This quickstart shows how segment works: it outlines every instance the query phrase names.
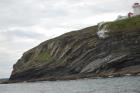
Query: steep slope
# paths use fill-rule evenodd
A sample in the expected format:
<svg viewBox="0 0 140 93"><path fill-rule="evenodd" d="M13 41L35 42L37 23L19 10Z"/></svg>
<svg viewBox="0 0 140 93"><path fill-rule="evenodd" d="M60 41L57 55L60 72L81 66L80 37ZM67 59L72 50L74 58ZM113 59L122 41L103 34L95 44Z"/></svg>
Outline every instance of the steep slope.
<svg viewBox="0 0 140 93"><path fill-rule="evenodd" d="M24 53L23 55L14 66L13 69L10 79L11 81L16 80L22 81L29 80L46 80L69 79L73 79L85 77L100 76L118 75L131 74L140 74L140 18L139 16L128 19L111 22L108 22L101 25L89 27L81 30L77 31L70 32L50 40L46 41L42 43L36 47ZM100 38L100 33L99 34L100 31L102 35Z"/></svg>

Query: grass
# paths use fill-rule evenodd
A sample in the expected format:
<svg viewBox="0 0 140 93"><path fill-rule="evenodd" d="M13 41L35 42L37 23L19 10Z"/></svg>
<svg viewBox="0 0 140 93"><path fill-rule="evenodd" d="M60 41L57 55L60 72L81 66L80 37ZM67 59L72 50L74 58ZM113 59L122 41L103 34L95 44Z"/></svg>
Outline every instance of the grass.
<svg viewBox="0 0 140 93"><path fill-rule="evenodd" d="M38 61L44 62L45 60L45 62L50 60L51 59L52 59L51 55L47 52L44 52L40 54L36 57L37 62Z"/></svg>
<svg viewBox="0 0 140 93"><path fill-rule="evenodd" d="M59 64L63 65L64 63L65 62L61 59L58 60L53 57L47 52L43 52L39 54L37 54L39 55L35 57L22 67L23 68L17 69L17 72L21 72L25 70L32 69L30 68L35 68L43 65L46 64L53 62L57 62L57 64Z"/></svg>
<svg viewBox="0 0 140 93"><path fill-rule="evenodd" d="M60 64L64 64L64 61L61 59L57 59L53 57L47 52L43 52L39 54L38 55L35 59L35 64L33 61L33 64L38 65L36 66L40 65L53 62L58 62ZM32 63L32 62L31 61L31 63Z"/></svg>
<svg viewBox="0 0 140 93"><path fill-rule="evenodd" d="M53 59L53 57L47 52L43 52L39 54L37 54L39 55L35 57L31 60L29 60L31 61L27 63L29 64L25 64L27 65L24 67L31 68L43 65L43 64L51 62Z"/></svg>
<svg viewBox="0 0 140 93"><path fill-rule="evenodd" d="M140 16L136 16L136 17L129 18L122 20L121 20L110 22L105 23L107 26L108 24L108 29L111 31L123 31L127 30L136 29L138 28L139 30L140 26Z"/></svg>

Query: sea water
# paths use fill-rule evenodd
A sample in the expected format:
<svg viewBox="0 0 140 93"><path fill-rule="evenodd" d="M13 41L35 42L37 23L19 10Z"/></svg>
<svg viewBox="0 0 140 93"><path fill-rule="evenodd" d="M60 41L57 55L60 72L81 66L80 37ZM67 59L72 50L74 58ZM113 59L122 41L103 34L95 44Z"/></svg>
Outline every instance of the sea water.
<svg viewBox="0 0 140 93"><path fill-rule="evenodd" d="M126 76L124 77L108 78L90 79L71 80L67 81L46 81L30 83L24 83L6 84L0 84L0 93L140 93L140 76Z"/></svg>

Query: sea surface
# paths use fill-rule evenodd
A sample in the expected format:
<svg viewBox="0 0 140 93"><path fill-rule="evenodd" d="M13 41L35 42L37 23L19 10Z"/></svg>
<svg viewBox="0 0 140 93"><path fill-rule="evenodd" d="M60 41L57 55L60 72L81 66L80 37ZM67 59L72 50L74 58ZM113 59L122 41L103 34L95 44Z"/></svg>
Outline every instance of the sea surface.
<svg viewBox="0 0 140 93"><path fill-rule="evenodd" d="M73 80L65 81L45 81L41 82L27 83L23 82L25 83L8 84L0 84L0 93L140 93L140 76L124 76L126 77L109 78L90 79Z"/></svg>

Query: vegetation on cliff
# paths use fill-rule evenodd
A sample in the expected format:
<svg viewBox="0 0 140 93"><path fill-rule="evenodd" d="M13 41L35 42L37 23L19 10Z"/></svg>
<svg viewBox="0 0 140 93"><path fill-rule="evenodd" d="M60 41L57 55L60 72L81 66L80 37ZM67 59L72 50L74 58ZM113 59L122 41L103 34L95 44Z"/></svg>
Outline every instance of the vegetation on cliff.
<svg viewBox="0 0 140 93"><path fill-rule="evenodd" d="M115 75L132 74L139 74L140 72L140 49L139 51L140 43L140 17L138 16L132 18L110 22L105 23L104 25L108 25L106 29L110 32L107 32L108 36L107 38L102 39L98 36L97 32L99 31L98 26L93 26L77 31L70 32L62 35L53 39L45 41L36 47L24 53L24 55L18 61L14 66L12 74L10 78L10 80L21 80L19 81L28 80L39 79L50 80L65 79L80 78L84 77L103 76Z"/></svg>
<svg viewBox="0 0 140 93"><path fill-rule="evenodd" d="M119 31L127 31L135 29L139 29L140 27L140 16L134 16L136 17L131 17L126 19L113 21L114 22L109 22L105 25L108 25L108 30L109 28L112 32Z"/></svg>

